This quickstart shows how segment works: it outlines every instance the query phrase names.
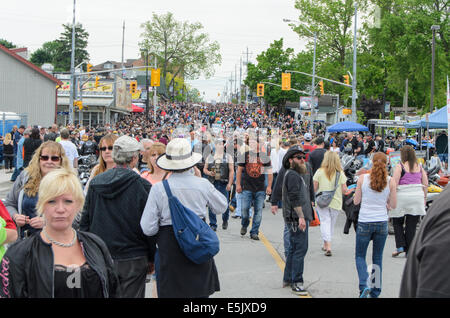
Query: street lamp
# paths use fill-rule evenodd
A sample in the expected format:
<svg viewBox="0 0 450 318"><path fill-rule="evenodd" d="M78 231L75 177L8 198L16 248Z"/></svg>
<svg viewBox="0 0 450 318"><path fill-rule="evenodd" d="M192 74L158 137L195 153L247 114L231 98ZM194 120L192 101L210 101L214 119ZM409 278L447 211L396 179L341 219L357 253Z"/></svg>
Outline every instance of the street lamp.
<svg viewBox="0 0 450 318"><path fill-rule="evenodd" d="M434 110L434 76L435 56L435 31L440 29L440 26L438 25L433 25L431 26L432 34L432 64L431 83L431 87L430 106L430 112L432 113Z"/></svg>
<svg viewBox="0 0 450 318"><path fill-rule="evenodd" d="M311 87L311 111L313 122L311 125L311 129L312 131L314 121L316 116L316 111L314 103L315 89L315 74L316 54L316 53L317 32L313 32L308 28L304 25L302 25L310 34L314 36L314 43L313 64L312 82ZM288 19L283 19L284 22L298 23L299 22L295 21Z"/></svg>

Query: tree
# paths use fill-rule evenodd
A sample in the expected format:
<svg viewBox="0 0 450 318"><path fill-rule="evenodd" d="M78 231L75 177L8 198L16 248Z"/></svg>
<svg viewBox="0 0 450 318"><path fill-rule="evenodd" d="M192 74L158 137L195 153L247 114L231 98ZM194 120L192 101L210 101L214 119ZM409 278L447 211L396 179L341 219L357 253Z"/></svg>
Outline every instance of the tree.
<svg viewBox="0 0 450 318"><path fill-rule="evenodd" d="M366 40L363 44L364 50L361 60L367 62L363 65L359 65L360 73L365 89L370 89L376 82L379 90L382 86L387 88L387 98L393 106L402 106L403 96L405 88L405 82L408 77L408 106L429 109L430 101L431 61L431 53L432 25L440 25L440 30L436 32L435 93L435 107L445 105L446 73L450 66L448 33L449 23L448 1L442 0L372 0L372 5L380 12L378 24L365 23L364 30Z"/></svg>
<svg viewBox="0 0 450 318"><path fill-rule="evenodd" d="M0 39L0 45L4 46L9 49L16 48L17 46L11 42L5 39Z"/></svg>
<svg viewBox="0 0 450 318"><path fill-rule="evenodd" d="M53 61L54 66L56 71L70 71L71 65L72 37L72 25L68 24L63 25L64 30L56 41L57 43L55 55ZM89 60L89 54L86 49L88 44L89 33L83 29L82 24L76 24L75 29L75 66L81 63L81 62Z"/></svg>
<svg viewBox="0 0 450 318"><path fill-rule="evenodd" d="M31 55L30 61L36 65L40 67L41 65L45 63L49 63L53 64L54 60L58 53L58 50L60 50L60 42L56 40L49 42L45 42L42 47L38 49L34 52Z"/></svg>
<svg viewBox="0 0 450 318"><path fill-rule="evenodd" d="M175 20L173 14L169 13L158 15L154 13L151 20L143 23L140 27L144 30L141 36L142 40L139 44L141 51L148 51L157 56L159 65L163 65L161 74L165 82L168 72L173 74L172 80L167 87L172 85L173 79L180 74L184 77L195 79L204 74L207 78L213 75L214 71L214 66L221 63L220 47L218 42L210 42L209 37L206 33L201 33L203 26L199 23L180 22Z"/></svg>
<svg viewBox="0 0 450 318"><path fill-rule="evenodd" d="M251 90L256 91L257 84L263 82L268 82L281 85L281 74L287 70L297 70L303 67L309 67L310 63L312 66L312 57L307 53L302 53L294 57L294 52L292 48L283 49L283 38L279 40L275 40L266 51L261 52L256 58L257 64L248 63L248 69L247 76L244 82ZM282 91L281 87L265 84L264 95L265 102L271 105L283 106L288 101L299 101L299 93L292 91ZM291 87L300 90L305 90L308 80L305 76L291 72Z"/></svg>

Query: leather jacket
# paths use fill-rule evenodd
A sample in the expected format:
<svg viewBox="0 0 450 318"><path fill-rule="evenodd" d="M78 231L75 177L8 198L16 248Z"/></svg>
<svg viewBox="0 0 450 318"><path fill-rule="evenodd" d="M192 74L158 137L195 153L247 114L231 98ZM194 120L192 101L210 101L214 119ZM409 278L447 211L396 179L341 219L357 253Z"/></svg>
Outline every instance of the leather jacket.
<svg viewBox="0 0 450 318"><path fill-rule="evenodd" d="M44 242L39 232L26 239L18 241L11 245L4 256L0 268L0 298L54 298L54 257L51 245ZM103 296L106 298L113 298L120 297L121 293L120 285L117 274L114 268L113 261L105 244L99 237L91 233L77 231L77 236L87 263L99 276L103 287Z"/></svg>

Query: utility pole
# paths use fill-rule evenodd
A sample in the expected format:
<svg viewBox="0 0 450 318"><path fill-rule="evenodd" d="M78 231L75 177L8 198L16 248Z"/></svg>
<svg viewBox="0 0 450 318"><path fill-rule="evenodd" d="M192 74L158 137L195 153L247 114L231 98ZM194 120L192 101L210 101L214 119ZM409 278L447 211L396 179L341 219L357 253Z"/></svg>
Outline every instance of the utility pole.
<svg viewBox="0 0 450 318"><path fill-rule="evenodd" d="M430 113L433 113L434 109L434 78L435 58L435 31L440 29L440 26L438 25L434 25L431 27L432 33L432 66L431 81L431 85L430 104Z"/></svg>
<svg viewBox="0 0 450 318"><path fill-rule="evenodd" d="M155 86L153 86L154 95L153 96L154 113L154 121L156 124L156 116L157 100L157 95L156 97L157 87ZM157 57L155 53L154 55L155 63L154 61L155 71L157 68Z"/></svg>
<svg viewBox="0 0 450 318"><path fill-rule="evenodd" d="M72 35L72 39L71 60L71 79L70 88L69 109L69 124L72 125L74 121L74 94L75 88L74 81L74 77L75 55L75 16L76 0L74 0L73 3L73 16Z"/></svg>
<svg viewBox="0 0 450 318"><path fill-rule="evenodd" d="M251 54L253 53L249 53L248 46L246 52L246 53L244 52L243 54L246 54L247 58L246 61L246 72L247 72L246 74L248 75L248 68L249 58L249 54ZM246 107L248 107L248 88L246 85L245 89L246 101Z"/></svg>
<svg viewBox="0 0 450 318"><path fill-rule="evenodd" d="M404 115L403 118L405 121L407 116L408 102L408 79L407 77L405 84L405 92L403 104L403 111Z"/></svg>
<svg viewBox="0 0 450 318"><path fill-rule="evenodd" d="M124 43L125 27L125 21L123 21L123 29L122 46L122 62L121 60L122 69L124 69ZM122 74L122 78L124 78L125 71L123 71Z"/></svg>
<svg viewBox="0 0 450 318"><path fill-rule="evenodd" d="M149 110L149 97L150 99L149 93L149 89L148 72L148 67L146 67L146 83L145 87L146 91L146 101L145 118L149 119L148 118ZM149 66L148 65L148 61L149 61L148 55L149 53L148 51L148 47L146 53L146 58L145 65Z"/></svg>
<svg viewBox="0 0 450 318"><path fill-rule="evenodd" d="M230 102L232 102L233 94L233 73L231 73L230 84Z"/></svg>
<svg viewBox="0 0 450 318"><path fill-rule="evenodd" d="M356 48L357 26L357 4L356 0L354 4L355 6L355 16L354 29L353 50L353 69L352 90L352 121L356 123L357 119L356 108L356 91L357 79L356 75L357 69L357 53Z"/></svg>
<svg viewBox="0 0 450 318"><path fill-rule="evenodd" d="M237 98L237 66L235 63L235 86L234 93L236 96Z"/></svg>
<svg viewBox="0 0 450 318"><path fill-rule="evenodd" d="M241 88L242 72L242 57L240 57L240 72L239 81L239 85L238 94L239 92L238 99L238 103L240 106L241 102Z"/></svg>

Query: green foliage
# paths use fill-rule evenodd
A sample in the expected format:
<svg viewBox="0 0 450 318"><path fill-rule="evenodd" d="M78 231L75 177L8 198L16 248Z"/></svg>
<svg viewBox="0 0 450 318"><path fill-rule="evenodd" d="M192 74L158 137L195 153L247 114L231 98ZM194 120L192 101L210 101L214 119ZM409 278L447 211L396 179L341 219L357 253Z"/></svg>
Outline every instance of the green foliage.
<svg viewBox="0 0 450 318"><path fill-rule="evenodd" d="M66 72L70 71L71 63L72 39L72 26L68 24L63 26L64 30L61 34L59 38L53 41L45 42L42 47L33 52L30 59L31 62L39 66L45 63L52 63L56 72ZM86 49L87 47L89 34L84 29L81 24L76 24L75 29L75 66L81 63L81 62L89 60L89 54Z"/></svg>
<svg viewBox="0 0 450 318"><path fill-rule="evenodd" d="M11 42L5 39L0 39L0 45L4 46L9 49L16 48L17 46Z"/></svg>
<svg viewBox="0 0 450 318"><path fill-rule="evenodd" d="M367 119L365 116L363 111L357 111L357 122L364 125L366 123Z"/></svg>
<svg viewBox="0 0 450 318"><path fill-rule="evenodd" d="M218 41L210 42L208 34L202 33L203 25L198 22L194 23L182 22L176 20L171 12L159 15L153 13L151 20L141 24L143 31L141 35L142 40L139 44L141 51L148 51L157 56L158 64L162 69L161 76L165 79L169 72L173 74L175 79L178 75L192 79L197 79L202 73L206 77L212 76L214 72L214 66L221 63L220 47ZM173 85L171 80L168 86Z"/></svg>

